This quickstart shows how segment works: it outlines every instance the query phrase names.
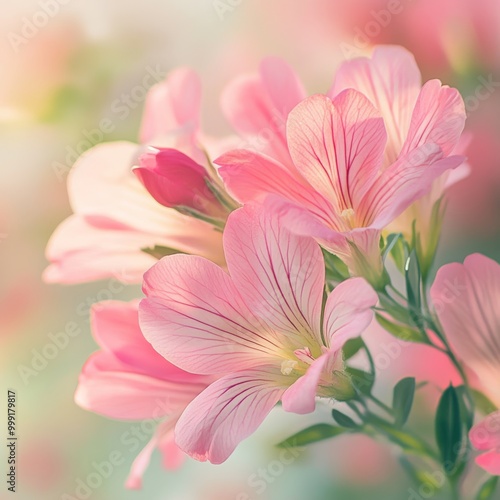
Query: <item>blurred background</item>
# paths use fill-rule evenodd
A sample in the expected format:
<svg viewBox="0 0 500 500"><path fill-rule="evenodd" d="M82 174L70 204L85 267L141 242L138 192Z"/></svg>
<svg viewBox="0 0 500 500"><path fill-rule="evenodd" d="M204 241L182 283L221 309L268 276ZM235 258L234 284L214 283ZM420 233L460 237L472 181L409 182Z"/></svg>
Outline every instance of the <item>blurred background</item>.
<svg viewBox="0 0 500 500"><path fill-rule="evenodd" d="M124 439L136 424L111 421L78 408L72 400L81 366L97 346L89 335L88 308L99 299L129 299L139 296L140 289L107 281L77 286L45 285L40 278L47 264L43 252L53 230L70 212L66 190L66 176L79 153L102 141L136 140L144 98L135 97L125 113L117 113L117 103L139 86L148 70L165 74L177 65L191 66L200 73L203 83L203 130L212 134L231 132L219 109L219 95L226 81L240 73L256 71L260 58L269 55L283 56L301 76L310 93L327 91L337 66L343 59L369 52L371 45L382 43L402 44L414 53L425 80L436 77L462 91L468 112L467 130L473 138L467 154L473 170L470 177L452 188L439 262L458 260L476 250L500 260L500 2L496 0L277 0L143 0L139 2L111 0L23 0L2 4L0 50L2 73L0 88L0 359L2 389L15 389L18 395L19 473L17 499L30 500L89 498L97 500L136 500L365 499L397 500L423 498L409 482L390 447L361 437L344 437L307 448L285 462L273 445L311 422L329 421L329 409L321 408L307 419L275 410L253 438L244 442L226 464L217 467L188 460L180 471L164 472L157 453L145 475L142 491L125 491L123 484L136 453ZM384 394L384 381L406 374L429 377L429 366L437 386L448 383L446 368L432 353L403 351L384 373L378 390ZM85 496L77 488L116 450L125 460ZM48 359L39 357L53 336L72 328L80 332ZM98 128L105 117L112 121L111 133ZM423 396L422 406L434 400L432 390ZM2 409L0 436L4 436L5 413ZM0 498L10 498L2 483ZM2 445L0 471L6 462ZM472 482L482 479L472 475Z"/></svg>

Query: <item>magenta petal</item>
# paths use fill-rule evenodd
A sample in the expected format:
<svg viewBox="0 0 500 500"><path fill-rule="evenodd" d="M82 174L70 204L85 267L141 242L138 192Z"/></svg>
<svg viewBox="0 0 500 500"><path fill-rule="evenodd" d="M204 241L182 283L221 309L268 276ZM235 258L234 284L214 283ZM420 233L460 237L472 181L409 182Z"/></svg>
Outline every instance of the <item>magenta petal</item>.
<svg viewBox="0 0 500 500"><path fill-rule="evenodd" d="M285 388L279 385L279 380L284 378L277 369L262 367L261 368L234 373L217 380L204 391L188 406L178 421L175 431L177 445L189 455L198 460L219 464L225 461L232 453L238 444L256 430L279 400Z"/></svg>

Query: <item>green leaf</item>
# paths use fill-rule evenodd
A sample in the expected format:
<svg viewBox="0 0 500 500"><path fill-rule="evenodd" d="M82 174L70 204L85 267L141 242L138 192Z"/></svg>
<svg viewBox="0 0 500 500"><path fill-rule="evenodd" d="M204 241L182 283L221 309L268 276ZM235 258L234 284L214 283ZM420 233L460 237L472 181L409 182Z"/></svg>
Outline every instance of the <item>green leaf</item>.
<svg viewBox="0 0 500 500"><path fill-rule="evenodd" d="M406 341L410 342L423 343L428 343L427 339L422 333L407 326L394 323L390 321L386 318L380 314L376 314L376 319L379 324L387 331L397 338Z"/></svg>
<svg viewBox="0 0 500 500"><path fill-rule="evenodd" d="M155 247L149 248L141 248L141 251L158 259L160 259L163 257L180 253L184 253L177 250L169 247L158 245L153 246Z"/></svg>
<svg viewBox="0 0 500 500"><path fill-rule="evenodd" d="M444 470L449 476L453 473L460 455L463 436L463 430L460 411L460 404L456 389L450 385L443 393L439 402L436 414L435 423L435 431L436 441L440 452Z"/></svg>
<svg viewBox="0 0 500 500"><path fill-rule="evenodd" d="M412 250L406 261L405 267L406 287L410 316L415 326L420 327L421 323L420 313L421 311L421 274L418 259L415 250Z"/></svg>
<svg viewBox="0 0 500 500"><path fill-rule="evenodd" d="M402 233L391 233L393 234L389 234L386 240L386 244L384 249L383 250L382 259L384 263L387 257L392 251L397 244L399 240L403 237Z"/></svg>
<svg viewBox="0 0 500 500"><path fill-rule="evenodd" d="M351 379L352 384L357 391L363 394L370 394L374 384L375 378L374 374L355 368L351 367L347 367L346 371L349 375Z"/></svg>
<svg viewBox="0 0 500 500"><path fill-rule="evenodd" d="M342 427L353 429L355 428L359 428L359 425L350 417L339 411L333 408L332 412L332 416L338 424Z"/></svg>
<svg viewBox="0 0 500 500"><path fill-rule="evenodd" d="M404 238L396 238L395 242L390 251L392 257L395 263L398 270L403 273L405 264L405 247Z"/></svg>
<svg viewBox="0 0 500 500"><path fill-rule="evenodd" d="M302 446L327 439L332 438L347 432L347 429L323 423L320 423L305 429L295 434L278 444L277 447L284 448Z"/></svg>
<svg viewBox="0 0 500 500"><path fill-rule="evenodd" d="M458 387L457 386L456 390L459 401L460 409L461 419L464 423L467 429L470 430L473 424L474 417L474 413L469 400L467 396L467 392L466 386L462 385Z"/></svg>
<svg viewBox="0 0 500 500"><path fill-rule="evenodd" d="M487 397L481 392L475 389L470 389L475 404L478 410L484 415L488 415L493 412L497 410L496 405Z"/></svg>
<svg viewBox="0 0 500 500"><path fill-rule="evenodd" d="M343 350L344 360L347 360L351 358L361 350L365 347L365 344L361 337L357 337L348 340L343 346Z"/></svg>
<svg viewBox="0 0 500 500"><path fill-rule="evenodd" d="M489 500L493 498L492 495L495 493L499 478L499 476L493 476L488 479L481 487L476 497L476 500Z"/></svg>
<svg viewBox="0 0 500 500"><path fill-rule="evenodd" d="M395 424L397 427L401 427L406 423L412 408L416 385L415 378L409 377L399 381L394 388L393 393L393 399L392 406L395 418Z"/></svg>

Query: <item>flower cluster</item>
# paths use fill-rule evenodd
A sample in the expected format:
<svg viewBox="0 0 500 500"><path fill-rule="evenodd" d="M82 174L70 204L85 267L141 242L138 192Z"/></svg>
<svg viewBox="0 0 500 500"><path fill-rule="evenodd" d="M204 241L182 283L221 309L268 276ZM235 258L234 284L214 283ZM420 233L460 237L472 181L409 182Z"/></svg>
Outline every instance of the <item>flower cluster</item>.
<svg viewBox="0 0 500 500"><path fill-rule="evenodd" d="M492 474L500 474L500 387L500 265L481 255L471 255L461 264L445 264L432 280L432 269L444 212L442 200L449 185L467 176L464 103L458 91L434 79L423 84L414 57L402 47L380 46L370 56L345 61L335 74L333 84L325 93L308 96L298 77L286 63L273 57L263 61L257 74L238 77L223 90L222 108L236 135L213 139L200 128L201 85L194 71L178 68L148 93L140 135L140 145L124 142L99 144L76 162L67 181L73 214L58 227L48 244L46 281L73 284L112 276L126 283L143 283L144 298L127 304L113 301L96 304L92 313L92 330L101 349L83 367L75 398L81 407L118 419L154 419L159 423L155 435L134 463L127 485L137 489L153 448L161 449L166 467L178 466L184 454L217 464L226 460L241 441L253 433L279 401L283 410L300 414L313 412L318 401L335 404L333 415L336 424L316 427L313 441L345 432L381 435L402 448L438 461L454 487L465 469L469 444L488 452L476 458L479 465ZM392 406L382 403L373 393L376 368L365 340L374 316L388 332L410 343L421 343L445 353L459 372L463 384L445 389L436 410L436 442L434 446L404 428L418 387L414 378L403 379L395 385ZM286 442L305 444L310 434L301 432ZM483 412L487 419L473 427L474 415ZM364 368L350 362L358 356ZM477 375L473 388L468 380Z"/></svg>

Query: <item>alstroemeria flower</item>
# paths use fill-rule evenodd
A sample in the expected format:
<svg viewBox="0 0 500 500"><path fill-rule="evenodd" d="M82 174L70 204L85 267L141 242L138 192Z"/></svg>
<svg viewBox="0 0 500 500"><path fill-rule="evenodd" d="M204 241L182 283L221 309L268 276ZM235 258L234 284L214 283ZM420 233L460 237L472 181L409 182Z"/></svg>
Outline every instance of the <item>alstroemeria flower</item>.
<svg viewBox="0 0 500 500"><path fill-rule="evenodd" d="M162 206L155 201L132 172L132 168L142 150L140 146L126 141L98 145L86 152L74 165L68 177L68 193L74 214L62 222L50 239L47 249L47 258L51 263L43 276L48 282L76 283L111 277L133 283L141 281L143 273L158 259L142 250L158 246L182 252L200 254L219 263L223 263L221 234L210 224L187 216ZM191 70L181 68L172 72L165 81L152 87L147 96L140 136L142 142L178 149L198 163L205 161L205 153L198 148L201 133L199 129L200 83L196 74ZM182 186L186 187L185 183L178 186L179 197Z"/></svg>
<svg viewBox="0 0 500 500"><path fill-rule="evenodd" d="M278 218L267 213L259 206L248 205L230 214L224 234L224 246L229 275L213 263L200 257L183 255L165 257L145 274L143 289L147 298L140 303L140 323L143 333L157 351L174 364L193 373L222 375L190 404L181 417L176 427L176 441L180 448L197 459L220 463L227 459L239 442L254 432L277 402L281 399L284 410L302 414L314 411L316 396L341 399L351 397L353 389L345 370L340 348L348 338L359 335L369 324L373 315L371 308L377 301L377 295L362 278L344 281L327 298L322 318L322 302L325 276L324 263L319 246L311 238L294 235L285 229Z"/></svg>
<svg viewBox="0 0 500 500"><path fill-rule="evenodd" d="M482 468L492 475L500 475L500 411L496 411L488 416L470 430L469 437L472 444L478 450L486 452L476 457L476 463ZM498 383L498 378L496 382Z"/></svg>
<svg viewBox="0 0 500 500"><path fill-rule="evenodd" d="M453 263L445 265L439 269L430 292L435 311L454 350L467 366L476 373L484 389L496 404L500 406L500 310L498 306L500 302L500 264L479 253L467 256L463 264Z"/></svg>
<svg viewBox="0 0 500 500"><path fill-rule="evenodd" d="M439 80L431 80L422 85L420 72L412 54L401 46L377 46L370 57L363 57L344 62L337 70L334 83L328 94L332 98L345 89L353 88L364 94L374 105L383 116L388 138L384 154L384 166L388 166L399 158L402 154L425 142L435 143L441 148L444 156L464 154L470 138L459 137L465 121L464 103L456 90L442 85ZM433 231L440 228L432 228L432 212L436 203L450 186L469 175L470 167L465 162L453 172L446 172L434 182L429 193L418 200L390 224L388 232L401 232L411 240L414 221L419 234L424 258L434 254Z"/></svg>
<svg viewBox="0 0 500 500"><path fill-rule="evenodd" d="M138 324L138 301L127 303L115 301L109 301L96 304L91 313L93 334L101 350L91 356L83 368L75 396L76 403L83 408L111 418L129 420L153 420L159 424L150 440L134 461L126 484L128 488L136 489L141 487L141 478L148 465L153 449L158 448L163 456L163 465L169 469L178 467L184 458L184 453L175 445L173 433L174 426L183 410L214 378L187 373L169 363L153 349L143 337Z"/></svg>
<svg viewBox="0 0 500 500"><path fill-rule="evenodd" d="M455 156L445 157L445 151L421 131L428 126L432 130L429 118L418 106L408 141L395 162L383 169L383 162L387 141L384 119L367 98L356 90L345 90L332 99L322 95L315 95L304 100L289 113L287 123L287 139L289 151L295 167L294 171L270 157L247 150L236 150L218 158L215 162L223 167L218 170L229 192L240 202L265 201L270 210L277 211L289 228L296 233L314 237L325 247L343 258L353 274L365 276L377 286L382 271L378 246L381 231L406 208L430 189L433 181L445 171L463 162L463 157ZM463 127L458 122L454 132L457 141Z"/></svg>

